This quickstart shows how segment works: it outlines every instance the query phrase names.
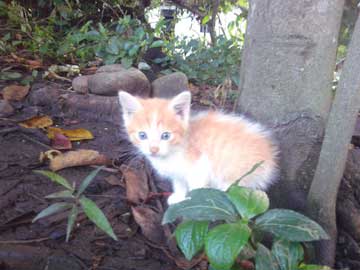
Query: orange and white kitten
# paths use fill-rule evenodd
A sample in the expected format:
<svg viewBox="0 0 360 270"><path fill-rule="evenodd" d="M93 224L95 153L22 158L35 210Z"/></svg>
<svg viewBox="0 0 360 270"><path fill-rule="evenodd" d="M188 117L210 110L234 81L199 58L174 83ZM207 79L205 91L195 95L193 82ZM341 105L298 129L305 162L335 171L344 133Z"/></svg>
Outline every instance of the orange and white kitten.
<svg viewBox="0 0 360 270"><path fill-rule="evenodd" d="M156 98L144 99L137 98L121 90L119 97L124 123L131 142L145 154L159 173L171 179L174 192L168 199L169 204L176 203L185 199L188 191L196 188L211 187L226 190L229 186L252 168L257 162L264 161L262 165L251 174L240 181L239 185L254 188L265 189L273 182L277 169L276 155L277 149L270 137L270 133L257 123L252 122L242 117L229 115L218 112L204 112L190 118L191 93L186 91L181 93L170 100Z"/></svg>

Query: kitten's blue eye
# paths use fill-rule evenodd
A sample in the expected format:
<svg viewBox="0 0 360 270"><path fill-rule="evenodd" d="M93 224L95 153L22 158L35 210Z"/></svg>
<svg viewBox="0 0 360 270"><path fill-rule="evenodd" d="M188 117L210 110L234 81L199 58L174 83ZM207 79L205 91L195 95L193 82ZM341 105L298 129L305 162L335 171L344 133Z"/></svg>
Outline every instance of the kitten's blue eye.
<svg viewBox="0 0 360 270"><path fill-rule="evenodd" d="M141 131L141 132L138 133L139 138L140 140L144 140L147 139L147 135L146 132Z"/></svg>
<svg viewBox="0 0 360 270"><path fill-rule="evenodd" d="M171 136L170 132L163 132L161 136L161 139L164 140L169 140L170 138L170 134Z"/></svg>

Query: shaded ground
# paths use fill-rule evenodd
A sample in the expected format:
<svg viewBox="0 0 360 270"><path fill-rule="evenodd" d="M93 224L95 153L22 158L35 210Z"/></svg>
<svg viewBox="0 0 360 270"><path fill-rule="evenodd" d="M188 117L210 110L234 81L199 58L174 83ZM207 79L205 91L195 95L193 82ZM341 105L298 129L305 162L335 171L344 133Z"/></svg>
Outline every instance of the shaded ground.
<svg viewBox="0 0 360 270"><path fill-rule="evenodd" d="M40 131L14 130L15 121L22 120L38 114L50 115L56 124L64 128L86 128L94 134L96 139L73 144L74 149L93 149L118 160L117 165L123 162L128 163L134 160L133 152L120 130L120 113L115 99L99 97L99 104L81 95L82 103L66 91L59 94L60 89L66 89L67 85L50 84L46 89L48 96L40 91L45 85L35 85L25 101L16 103L17 114L8 119L0 119L0 269L32 270L43 269L53 270L62 269L130 269L138 270L143 269L179 269L174 260L161 246L150 241L144 236L131 214L130 204L126 199L125 185L119 172L101 172L86 191L86 195L97 203L109 219L119 239L117 243L96 229L94 225L81 215L69 243L65 243L64 238L68 213L55 215L32 224L31 220L40 211L48 206L50 201L43 197L58 190L60 188L46 178L33 173L33 169L48 169L48 165L39 163L40 153L49 149L49 139ZM351 152L343 183L340 190L338 212L339 233L337 259L337 268L355 270L360 269L360 214L359 210L360 194L359 180L360 176L360 151L355 147ZM224 107L220 100L215 100L210 89L202 89L202 94L195 94L196 103L194 108L209 107ZM85 166L61 170L61 175L78 183L94 168ZM170 190L167 183L156 181L160 191ZM226 110L231 110L231 101L225 104ZM206 269L206 265L198 265L193 269ZM159 201L150 200L149 205L153 204L154 208ZM352 142L358 147L357 135Z"/></svg>

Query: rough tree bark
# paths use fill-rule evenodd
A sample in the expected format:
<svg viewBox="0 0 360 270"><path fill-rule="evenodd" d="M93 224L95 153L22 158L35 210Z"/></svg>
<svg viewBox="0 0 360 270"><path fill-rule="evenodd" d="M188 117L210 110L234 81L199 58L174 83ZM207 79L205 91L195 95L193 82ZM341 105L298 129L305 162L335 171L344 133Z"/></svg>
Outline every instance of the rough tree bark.
<svg viewBox="0 0 360 270"><path fill-rule="evenodd" d="M331 241L321 241L317 247L318 251L318 257L322 263L333 264L335 255L337 230L336 225L336 201L339 185L341 181L347 158L348 148L354 130L359 108L360 100L360 20L358 19L354 30L339 84L326 127L324 139L319 160L313 181L308 196L308 213L319 222L327 231L331 237Z"/></svg>
<svg viewBox="0 0 360 270"><path fill-rule="evenodd" d="M281 167L281 174L279 182L270 192L273 206L290 208L302 211L306 209L306 198L315 170L320 151L322 138L332 99L332 92L331 87L336 57L337 42L344 2L343 0L294 0L290 1L274 0L251 0L240 75L240 97L238 103L238 111L249 114L258 120L267 124L275 130L281 149L280 163Z"/></svg>

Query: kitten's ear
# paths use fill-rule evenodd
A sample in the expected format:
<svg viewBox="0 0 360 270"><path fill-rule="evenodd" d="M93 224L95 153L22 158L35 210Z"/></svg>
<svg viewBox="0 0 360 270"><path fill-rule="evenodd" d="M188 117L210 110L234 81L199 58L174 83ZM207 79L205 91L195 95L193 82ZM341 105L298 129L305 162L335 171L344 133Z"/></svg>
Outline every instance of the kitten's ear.
<svg viewBox="0 0 360 270"><path fill-rule="evenodd" d="M135 112L142 108L142 106L140 102L139 102L137 98L126 92L122 91L121 91L119 92L118 93L119 101L121 105L122 109L122 113L125 124L125 125L128 124L128 123L132 116Z"/></svg>
<svg viewBox="0 0 360 270"><path fill-rule="evenodd" d="M177 115L185 122L188 122L189 120L190 111L191 99L191 93L188 91L184 91L173 98L170 103L170 108L174 110Z"/></svg>

